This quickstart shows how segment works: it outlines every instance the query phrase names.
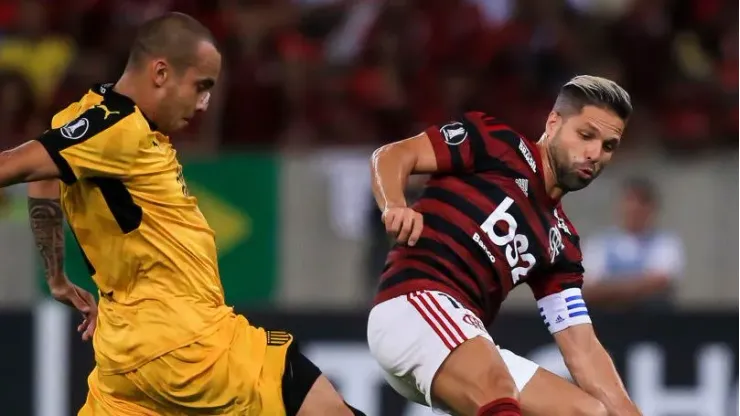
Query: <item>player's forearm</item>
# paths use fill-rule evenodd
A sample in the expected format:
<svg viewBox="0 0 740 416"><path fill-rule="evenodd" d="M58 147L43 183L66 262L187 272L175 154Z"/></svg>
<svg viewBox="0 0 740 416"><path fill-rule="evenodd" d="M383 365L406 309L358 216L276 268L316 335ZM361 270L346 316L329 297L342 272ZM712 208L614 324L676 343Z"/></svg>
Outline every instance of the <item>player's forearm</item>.
<svg viewBox="0 0 740 416"><path fill-rule="evenodd" d="M406 157L392 145L387 145L376 150L372 155L371 162L372 189L378 206L382 211L389 207L405 207L407 204L404 192L405 186L412 171L414 166L414 162L412 158Z"/></svg>
<svg viewBox="0 0 740 416"><path fill-rule="evenodd" d="M59 197L59 186L57 180L34 182L29 184L28 195L28 207L30 224L35 239L36 245L44 264L46 279L50 286L64 279L64 240L63 225L64 217Z"/></svg>
<svg viewBox="0 0 740 416"><path fill-rule="evenodd" d="M28 174L28 173L18 167L14 155L13 150L0 152L0 187L5 187L24 182Z"/></svg>
<svg viewBox="0 0 740 416"><path fill-rule="evenodd" d="M609 355L597 340L586 351L582 351L575 357L566 357L566 364L577 384L585 391L603 403L611 415L642 415L638 409L630 399Z"/></svg>
<svg viewBox="0 0 740 416"><path fill-rule="evenodd" d="M0 187L5 187L20 183L37 181L59 177L59 170L49 155L43 147L38 141L29 141L13 149L0 152Z"/></svg>

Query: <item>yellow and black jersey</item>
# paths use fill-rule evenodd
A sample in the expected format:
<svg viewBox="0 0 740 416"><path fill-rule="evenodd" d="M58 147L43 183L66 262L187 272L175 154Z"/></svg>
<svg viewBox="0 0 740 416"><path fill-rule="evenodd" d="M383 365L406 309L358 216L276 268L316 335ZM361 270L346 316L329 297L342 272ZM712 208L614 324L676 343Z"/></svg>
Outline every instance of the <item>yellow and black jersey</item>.
<svg viewBox="0 0 740 416"><path fill-rule="evenodd" d="M232 312L225 304L218 271L215 237L198 207L196 199L188 194L176 153L167 137L156 129L130 98L113 91L113 83L94 87L78 101L54 116L51 129L37 139L46 148L61 172L62 185L61 198L67 220L87 261L90 272L100 292L99 319L94 341L99 370L104 373L120 373L132 370L158 356L208 335L216 322Z"/></svg>

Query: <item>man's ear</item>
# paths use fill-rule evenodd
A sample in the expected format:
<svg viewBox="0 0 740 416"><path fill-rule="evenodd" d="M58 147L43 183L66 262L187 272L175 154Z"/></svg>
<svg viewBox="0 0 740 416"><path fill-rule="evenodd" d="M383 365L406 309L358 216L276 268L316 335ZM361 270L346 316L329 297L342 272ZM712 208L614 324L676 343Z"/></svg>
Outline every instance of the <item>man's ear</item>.
<svg viewBox="0 0 740 416"><path fill-rule="evenodd" d="M557 112L554 110L550 112L546 121L545 133L546 137L553 137L560 127L563 122L563 117Z"/></svg>
<svg viewBox="0 0 740 416"><path fill-rule="evenodd" d="M151 65L151 69L152 79L156 87L160 88L165 84L171 72L168 64L165 60L160 59L152 61Z"/></svg>

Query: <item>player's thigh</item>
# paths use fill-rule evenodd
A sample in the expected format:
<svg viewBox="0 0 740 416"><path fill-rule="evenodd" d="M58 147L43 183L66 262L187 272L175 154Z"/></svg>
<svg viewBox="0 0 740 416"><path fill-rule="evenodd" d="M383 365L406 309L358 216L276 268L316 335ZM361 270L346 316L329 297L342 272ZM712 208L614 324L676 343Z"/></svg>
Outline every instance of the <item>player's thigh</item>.
<svg viewBox="0 0 740 416"><path fill-rule="evenodd" d="M480 406L500 397L511 397L516 395L516 386L490 336L478 318L450 296L437 291L421 291L394 298L377 305L372 309L368 321L368 341L371 353L386 373L386 379L397 392L410 400L445 410L450 407L461 414L474 413Z"/></svg>
<svg viewBox="0 0 740 416"><path fill-rule="evenodd" d="M297 343L293 342L286 351L285 358L285 368L281 380L281 386L282 400L287 416L318 416L322 415L353 416L351 412L340 395L327 378L323 375L319 368L302 353Z"/></svg>
<svg viewBox="0 0 740 416"><path fill-rule="evenodd" d="M480 336L465 341L450 354L439 369L433 380L432 387L432 395L450 408L464 415L474 415L480 407L497 399L507 397L516 399L518 392L515 383L508 370L507 366L493 342L484 337Z"/></svg>
<svg viewBox="0 0 740 416"><path fill-rule="evenodd" d="M607 416L608 412L602 403L582 390L572 383L542 368L538 368L534 375L520 393L520 403L524 415L531 416Z"/></svg>
<svg viewBox="0 0 740 416"><path fill-rule="evenodd" d="M351 416L355 414L347 405L326 376L320 375L312 386L308 393L305 397L297 413L297 416L321 416L325 415L342 416Z"/></svg>

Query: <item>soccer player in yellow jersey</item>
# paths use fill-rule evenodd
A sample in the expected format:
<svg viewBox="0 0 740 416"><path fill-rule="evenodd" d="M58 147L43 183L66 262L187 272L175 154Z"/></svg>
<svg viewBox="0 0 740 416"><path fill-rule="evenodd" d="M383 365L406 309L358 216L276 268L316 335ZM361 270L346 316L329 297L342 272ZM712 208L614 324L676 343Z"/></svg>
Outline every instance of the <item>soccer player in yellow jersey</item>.
<svg viewBox="0 0 740 416"><path fill-rule="evenodd" d="M0 154L0 187L29 181L29 205L32 227L47 270L47 278L53 297L78 309L86 317L78 329L84 339L93 338L96 366L89 378L89 395L79 415L342 415L363 414L345 403L318 368L300 353L291 335L282 331L267 331L253 326L225 304L219 276L214 235L183 180L181 168L167 134L185 127L194 115L207 109L210 91L218 79L222 59L208 30L189 16L173 12L143 24L135 38L126 69L117 83L94 86L79 100L54 116L49 130L35 140ZM62 220L64 215L73 231L99 291L99 306L93 296L70 282L63 271Z"/></svg>

